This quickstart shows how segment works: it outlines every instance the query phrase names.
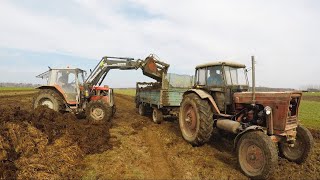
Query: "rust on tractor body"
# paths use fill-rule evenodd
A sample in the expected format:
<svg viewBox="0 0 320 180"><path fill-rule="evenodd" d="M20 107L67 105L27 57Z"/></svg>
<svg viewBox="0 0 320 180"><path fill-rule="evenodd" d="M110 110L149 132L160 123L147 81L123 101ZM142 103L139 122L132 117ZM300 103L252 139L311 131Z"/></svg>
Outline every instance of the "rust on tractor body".
<svg viewBox="0 0 320 180"><path fill-rule="evenodd" d="M245 65L231 62L213 62L200 65L195 68L195 76L193 88L185 92L180 109L179 122L183 138L195 146L209 141L215 127L221 135L233 134L234 140L234 147L237 151L238 161L242 171L251 178L256 179L268 179L272 173L274 168L277 164L278 152L291 161L299 163L305 162L312 152L313 140L311 133L299 123L299 106L301 101L302 93L297 91L287 92L255 92L255 61L252 56L252 91L249 93L249 85L247 73L249 70L245 68ZM191 112L197 113L196 117L202 117L195 120L199 123L201 128L194 132L191 139L187 134L193 130L192 124L188 126L194 119ZM197 111L192 111L184 108L188 107L192 104L198 104Z"/></svg>
<svg viewBox="0 0 320 180"><path fill-rule="evenodd" d="M273 111L273 127L275 131L279 134L283 133L286 131L296 128L298 124L298 110L302 94L301 92L256 92L256 104L258 104L271 107ZM242 92L240 93L234 93L234 96L233 96L235 104L250 104L252 100L252 92ZM294 109L290 109L292 105L292 100L296 102Z"/></svg>

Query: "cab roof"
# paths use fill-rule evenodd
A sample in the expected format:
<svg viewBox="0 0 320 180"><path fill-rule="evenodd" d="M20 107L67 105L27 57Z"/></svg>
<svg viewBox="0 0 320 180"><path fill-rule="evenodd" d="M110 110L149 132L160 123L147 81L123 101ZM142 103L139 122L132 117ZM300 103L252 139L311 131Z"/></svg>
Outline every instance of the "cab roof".
<svg viewBox="0 0 320 180"><path fill-rule="evenodd" d="M223 65L239 68L243 68L247 67L243 64L237 63L238 62L226 61L221 61L217 62L211 62L203 64L196 66L196 69L205 67L214 66L219 66Z"/></svg>
<svg viewBox="0 0 320 180"><path fill-rule="evenodd" d="M49 76L49 73L53 70L60 70L65 71L63 70L75 71L86 72L86 71L79 68L49 68L49 70L36 76L36 78L40 78L44 79L44 78Z"/></svg>

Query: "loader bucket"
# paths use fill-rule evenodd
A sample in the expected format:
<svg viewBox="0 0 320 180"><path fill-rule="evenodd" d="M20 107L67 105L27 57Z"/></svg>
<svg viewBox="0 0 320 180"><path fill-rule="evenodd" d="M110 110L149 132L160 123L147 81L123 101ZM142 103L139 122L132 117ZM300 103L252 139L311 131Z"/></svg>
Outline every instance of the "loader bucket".
<svg viewBox="0 0 320 180"><path fill-rule="evenodd" d="M169 65L156 59L157 58L153 55L151 55L146 58L146 61L142 69L144 75L154 79L160 82L162 81L163 73L167 73L167 72Z"/></svg>

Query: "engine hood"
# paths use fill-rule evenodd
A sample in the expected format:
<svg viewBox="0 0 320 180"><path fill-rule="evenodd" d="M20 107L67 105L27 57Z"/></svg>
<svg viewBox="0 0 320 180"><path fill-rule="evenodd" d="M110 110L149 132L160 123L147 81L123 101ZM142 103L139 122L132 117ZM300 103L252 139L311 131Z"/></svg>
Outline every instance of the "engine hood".
<svg viewBox="0 0 320 180"><path fill-rule="evenodd" d="M256 92L255 95L255 103L265 105L271 105L276 103L287 102L288 105L292 97L300 97L302 96L302 92L298 91L289 91L287 92ZM234 93L233 97L235 103L252 103L252 92L241 92L237 93Z"/></svg>

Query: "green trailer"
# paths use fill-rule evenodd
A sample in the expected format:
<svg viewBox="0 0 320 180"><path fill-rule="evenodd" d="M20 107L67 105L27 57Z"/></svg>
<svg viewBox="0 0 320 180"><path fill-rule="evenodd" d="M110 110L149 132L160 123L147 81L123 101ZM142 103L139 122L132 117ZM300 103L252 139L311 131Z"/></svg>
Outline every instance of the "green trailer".
<svg viewBox="0 0 320 180"><path fill-rule="evenodd" d="M181 75L170 73L164 73L161 82L137 82L136 87L136 96L135 98L136 106L140 115L146 115L152 112L152 118L155 123L161 123L164 117L178 116L180 104L182 100L183 93L192 87L193 83L193 76L185 75Z"/></svg>

